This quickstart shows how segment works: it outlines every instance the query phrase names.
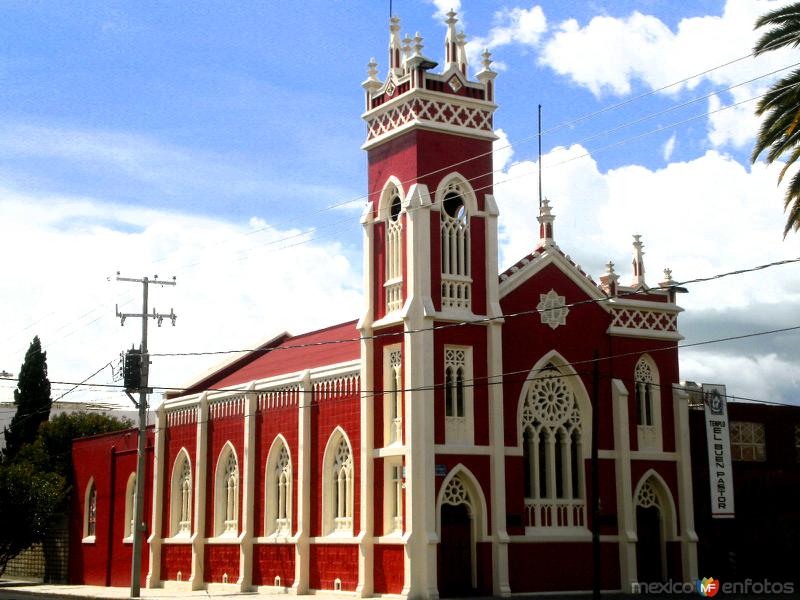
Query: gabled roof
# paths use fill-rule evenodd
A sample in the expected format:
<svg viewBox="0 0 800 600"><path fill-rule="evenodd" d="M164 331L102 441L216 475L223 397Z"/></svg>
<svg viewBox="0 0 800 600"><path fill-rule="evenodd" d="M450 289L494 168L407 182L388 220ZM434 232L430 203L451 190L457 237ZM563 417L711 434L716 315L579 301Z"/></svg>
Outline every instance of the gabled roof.
<svg viewBox="0 0 800 600"><path fill-rule="evenodd" d="M360 358L359 332L355 320L293 336L288 333L282 333L250 351L241 354L217 368L207 375L186 387L185 391L168 395L174 397L197 393L210 388L216 389L240 385L278 375L291 373L322 366L355 360Z"/></svg>
<svg viewBox="0 0 800 600"><path fill-rule="evenodd" d="M591 298L600 300L608 297L595 281L555 244L550 243L537 248L500 274L499 278L500 294L501 299L548 265L554 264ZM600 304L608 311L604 303Z"/></svg>

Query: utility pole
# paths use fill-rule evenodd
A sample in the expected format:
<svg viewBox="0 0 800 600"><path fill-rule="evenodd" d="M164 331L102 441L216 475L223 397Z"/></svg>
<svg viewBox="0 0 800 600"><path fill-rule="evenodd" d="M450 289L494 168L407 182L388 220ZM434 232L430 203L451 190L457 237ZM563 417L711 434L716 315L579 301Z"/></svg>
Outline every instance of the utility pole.
<svg viewBox="0 0 800 600"><path fill-rule="evenodd" d="M147 394L152 391L148 386L149 364L149 356L147 347L148 319L155 319L160 327L164 318L170 319L174 327L177 316L171 308L169 314L159 314L154 307L152 314L148 312L148 285L176 285L175 276L171 281L159 280L157 275L152 279L145 277L138 279L121 277L118 271L116 281L139 283L143 284L143 305L141 313L120 313L117 306L116 313L123 326L127 317L142 318L142 336L140 349L141 373L138 405L127 390L128 395L137 407L139 416L136 479L136 487L133 511L135 516L132 534L133 539L132 558L131 585L130 598L140 598L141 561L143 534L146 530L144 519L145 455L147 404Z"/></svg>

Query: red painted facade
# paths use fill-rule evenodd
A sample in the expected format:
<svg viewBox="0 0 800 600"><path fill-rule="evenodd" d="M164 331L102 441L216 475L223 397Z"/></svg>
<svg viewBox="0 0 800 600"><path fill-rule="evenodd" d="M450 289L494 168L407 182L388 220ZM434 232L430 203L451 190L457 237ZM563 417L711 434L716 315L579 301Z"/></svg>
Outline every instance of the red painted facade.
<svg viewBox="0 0 800 600"><path fill-rule="evenodd" d="M596 283L557 246L551 209L545 202L539 216L542 236L532 253L498 275L497 212L492 185L493 72L487 64L469 81L465 55L448 20L450 61L439 74L419 55L400 65L401 49L393 20L390 73L383 83L371 74L366 83L369 210L364 213L365 295L369 302L360 319L295 336L283 333L166 399L149 434L146 507L162 507L147 517L155 532L142 568L152 586L180 582L186 590L226 583L242 591L260 587L294 591L327 590L422 597L589 590L592 586L592 529L602 535L602 588L624 591L655 563L665 578L696 576L691 500L680 496L690 476L686 420L678 393L677 306L670 286L619 285L612 270ZM75 582L127 586L131 545L123 542L126 484L135 464L135 436L128 432L75 442L76 490L72 516L71 572ZM82 542L86 508L84 493L92 477L97 483L97 534ZM596 444L600 518L593 520L592 443ZM636 531L654 524L661 528L658 543L637 542ZM184 450L192 472L179 471Z"/></svg>

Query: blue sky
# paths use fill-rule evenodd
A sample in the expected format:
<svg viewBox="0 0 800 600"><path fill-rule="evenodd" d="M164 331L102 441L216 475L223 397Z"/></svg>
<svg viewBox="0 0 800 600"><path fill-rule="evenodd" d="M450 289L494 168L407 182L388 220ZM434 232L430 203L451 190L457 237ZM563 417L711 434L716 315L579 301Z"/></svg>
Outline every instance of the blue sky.
<svg viewBox="0 0 800 600"><path fill-rule="evenodd" d="M127 275L177 274L179 286L154 293L157 308L173 306L180 316L177 328L154 332L154 344L167 351L247 347L281 329L299 331L358 316L361 284L358 203L366 184L362 88L368 60L374 55L385 75L388 1L288 2L4 3L0 52L0 249L7 258L0 327L11 334L0 347L0 368L16 372L31 336L38 332L49 352L51 374L60 381L79 381L138 338L137 327L119 328L113 304L135 305L138 290L107 281L119 268ZM440 12L459 8L473 57L487 45L498 63L496 128L501 139L496 157L496 194L501 212L501 258L506 265L528 251L535 241L536 105L543 104L545 130L630 99L627 104L544 135L544 191L553 200L559 244L597 277L610 258L628 278L631 233L643 233L651 285L669 265L679 280L800 255L797 234L782 239L781 191L775 185L777 169L748 161L756 126L752 101L775 76L737 85L800 61L800 51L720 66L750 53L754 17L781 3L763 0L606 2L394 0L405 33L422 32L428 57L442 61L444 30ZM799 324L800 280L796 264L693 288L683 301L686 341ZM738 395L800 402L797 339L786 333L743 345L721 345L683 353L683 378L726 383ZM163 385L184 383L219 359L164 359L153 368ZM636 97L709 69L707 74L642 98ZM663 127L664 131L625 142L629 138ZM734 89L706 99L708 93L734 85ZM95 390L85 398L107 397Z"/></svg>

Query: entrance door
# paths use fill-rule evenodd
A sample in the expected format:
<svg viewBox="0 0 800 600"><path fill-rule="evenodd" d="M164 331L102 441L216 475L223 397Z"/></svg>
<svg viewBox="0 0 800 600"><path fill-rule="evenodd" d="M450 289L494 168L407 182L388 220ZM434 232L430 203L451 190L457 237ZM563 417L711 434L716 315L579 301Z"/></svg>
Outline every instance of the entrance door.
<svg viewBox="0 0 800 600"><path fill-rule="evenodd" d="M639 582L658 582L664 579L662 554L663 544L661 529L661 517L659 508L655 505L645 508L638 506L636 510L637 522L637 533L638 541L636 546L638 577Z"/></svg>
<svg viewBox="0 0 800 600"><path fill-rule="evenodd" d="M441 508L441 537L440 541L438 573L439 591L441 597L454 597L475 595L475 590L472 585L472 559L473 543L471 531L471 519L467 505L463 504L456 505L443 504Z"/></svg>

